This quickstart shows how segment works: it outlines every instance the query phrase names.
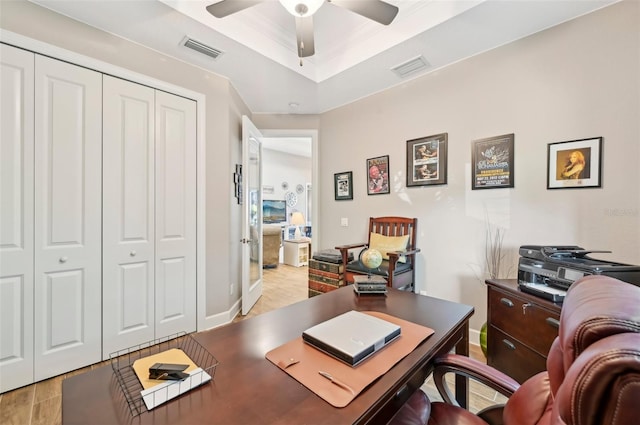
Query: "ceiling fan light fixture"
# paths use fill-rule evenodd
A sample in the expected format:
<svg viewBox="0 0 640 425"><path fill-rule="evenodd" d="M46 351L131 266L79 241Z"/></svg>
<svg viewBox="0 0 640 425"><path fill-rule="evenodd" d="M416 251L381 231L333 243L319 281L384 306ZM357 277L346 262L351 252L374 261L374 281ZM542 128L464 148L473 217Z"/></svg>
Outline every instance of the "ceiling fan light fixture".
<svg viewBox="0 0 640 425"><path fill-rule="evenodd" d="M305 17L313 15L320 7L324 2L324 0L278 0L288 12L294 16L299 17Z"/></svg>

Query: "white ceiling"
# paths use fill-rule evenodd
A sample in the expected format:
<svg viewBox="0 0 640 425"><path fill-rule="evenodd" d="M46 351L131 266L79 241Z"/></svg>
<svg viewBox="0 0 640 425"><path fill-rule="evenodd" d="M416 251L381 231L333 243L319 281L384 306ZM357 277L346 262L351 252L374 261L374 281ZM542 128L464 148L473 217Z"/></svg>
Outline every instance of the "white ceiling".
<svg viewBox="0 0 640 425"><path fill-rule="evenodd" d="M320 113L354 101L419 76L614 3L619 0L387 0L400 8L398 16L388 27L329 3L324 3L314 16L315 55L305 59L301 67L297 56L294 18L275 0L270 0L221 19L211 16L204 8L217 0L29 0L42 6L228 78L253 113ZM402 78L391 69L421 55L430 64L427 68ZM186 36L225 52L215 60L181 45Z"/></svg>

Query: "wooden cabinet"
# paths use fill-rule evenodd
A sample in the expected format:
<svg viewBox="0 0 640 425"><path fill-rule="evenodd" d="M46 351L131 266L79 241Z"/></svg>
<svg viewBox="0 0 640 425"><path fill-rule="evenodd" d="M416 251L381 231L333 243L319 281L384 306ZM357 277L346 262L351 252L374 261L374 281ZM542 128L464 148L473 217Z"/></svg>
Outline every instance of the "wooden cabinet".
<svg viewBox="0 0 640 425"><path fill-rule="evenodd" d="M561 304L555 304L542 298L520 291L516 280L487 280L488 292L487 359L489 365L509 375L521 383L535 374L546 369L546 356L553 341L557 335L561 308Z"/></svg>
<svg viewBox="0 0 640 425"><path fill-rule="evenodd" d="M297 267L304 266L308 265L309 253L309 241L305 240L284 240L284 262L285 264Z"/></svg>

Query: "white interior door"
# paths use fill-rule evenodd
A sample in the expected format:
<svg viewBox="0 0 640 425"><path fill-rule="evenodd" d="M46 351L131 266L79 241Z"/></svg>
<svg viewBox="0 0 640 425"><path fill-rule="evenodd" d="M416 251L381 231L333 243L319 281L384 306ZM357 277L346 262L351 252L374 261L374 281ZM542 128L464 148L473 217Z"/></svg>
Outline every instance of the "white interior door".
<svg viewBox="0 0 640 425"><path fill-rule="evenodd" d="M196 330L196 135L196 102L191 100L156 90L156 150L155 164L156 168L155 184L156 190L156 235L155 304L156 322L155 337L159 338L183 331L192 332Z"/></svg>
<svg viewBox="0 0 640 425"><path fill-rule="evenodd" d="M154 132L155 90L142 85L105 75L103 95L103 161L105 165L103 171L103 325L103 359L107 359L111 353L144 342L153 340L155 336L154 282L155 262L155 215L154 198L155 181Z"/></svg>
<svg viewBox="0 0 640 425"><path fill-rule="evenodd" d="M36 54L35 71L35 334L35 380L45 379L73 369L101 361L101 220L102 74Z"/></svg>
<svg viewBox="0 0 640 425"><path fill-rule="evenodd" d="M262 266L263 262L262 253L262 195L261 191L262 183L262 135L248 117L243 116L242 123L242 194L243 198L242 243L242 314L246 315L257 301L262 294Z"/></svg>
<svg viewBox="0 0 640 425"><path fill-rule="evenodd" d="M33 312L34 266L33 226L34 212L33 200L34 120L34 84L34 54L14 47L0 45L0 149L0 358L0 393L31 383L34 378L33 338L34 334Z"/></svg>

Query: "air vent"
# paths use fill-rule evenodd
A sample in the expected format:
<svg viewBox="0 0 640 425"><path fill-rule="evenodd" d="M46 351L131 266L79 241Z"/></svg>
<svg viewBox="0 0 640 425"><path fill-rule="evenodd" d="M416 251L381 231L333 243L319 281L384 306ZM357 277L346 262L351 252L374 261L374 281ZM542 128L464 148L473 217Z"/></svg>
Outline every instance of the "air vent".
<svg viewBox="0 0 640 425"><path fill-rule="evenodd" d="M196 40L192 39L186 36L182 43L184 46L215 59L225 53L212 47L206 45Z"/></svg>
<svg viewBox="0 0 640 425"><path fill-rule="evenodd" d="M414 73L426 69L431 65L425 60L423 56L419 56L408 61L396 66L390 69L402 78Z"/></svg>

